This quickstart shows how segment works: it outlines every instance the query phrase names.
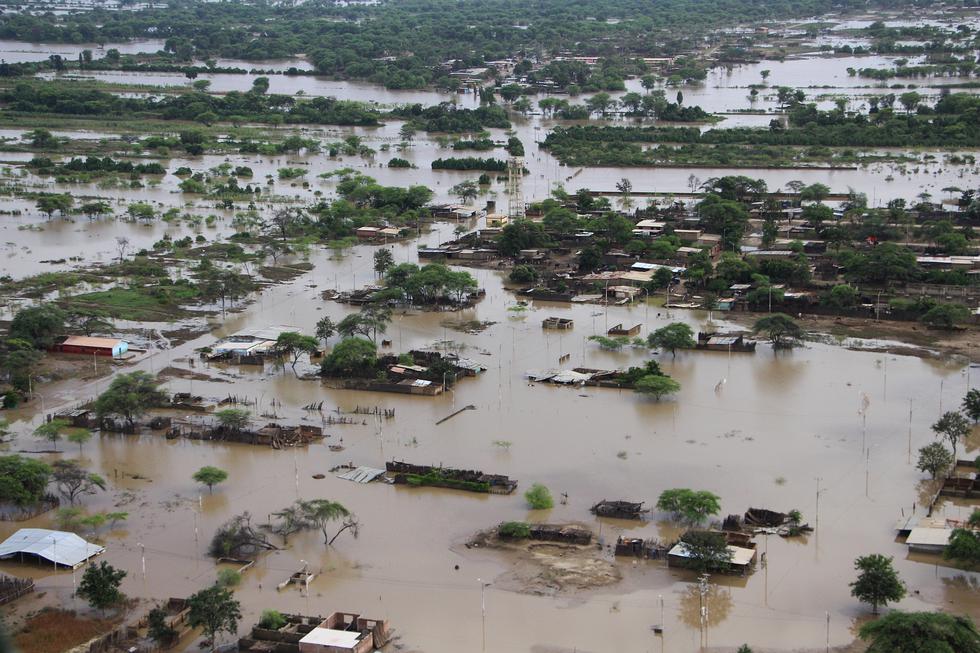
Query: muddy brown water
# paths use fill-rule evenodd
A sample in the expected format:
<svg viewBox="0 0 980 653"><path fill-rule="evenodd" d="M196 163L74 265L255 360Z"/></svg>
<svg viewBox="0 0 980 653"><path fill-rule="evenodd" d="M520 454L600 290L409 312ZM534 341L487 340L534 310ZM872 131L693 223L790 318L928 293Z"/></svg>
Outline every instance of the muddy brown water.
<svg viewBox="0 0 980 653"><path fill-rule="evenodd" d="M570 354L569 365L618 368L645 360L646 351L603 352L586 339L617 323L643 323L642 335L675 319L701 329L709 316L701 312L664 313L658 306L609 307L536 304L517 319L498 272L475 270L488 297L475 308L457 313L415 313L397 317L386 335L402 350L451 339L489 370L441 397L427 398L333 390L284 370L209 366L194 360L193 369L234 383L169 378L166 388L220 398L230 394L252 398L287 422L321 423L323 416L301 410L313 400L348 411L359 405L396 409L395 420L328 428L331 437L306 449L279 451L259 447L103 434L85 446L83 459L110 481L110 491L84 499L86 510L129 510L130 518L115 531L102 530L106 560L128 571L124 592L153 601L190 594L214 580L216 567L204 550L217 525L247 509L257 524L298 497L337 499L359 515L360 537L342 536L327 550L318 532L292 536L289 548L262 556L236 591L244 611L242 634L266 607L305 614L349 610L390 618L406 648L437 653L482 647L480 579L491 582L509 568L505 556L460 547L474 532L505 520L585 521L610 545L618 534L669 538L677 529L654 511L642 525L593 518L587 508L602 498L655 502L660 490L676 486L710 490L722 496L723 514L742 512L751 506L800 511L815 525L817 477L821 487L818 531L805 539L756 538L769 561L747 578L714 577L708 604L708 646L790 649L824 646L830 613L830 643L844 645L868 610L848 595L854 557L875 551L892 556L911 592L901 609L945 609L980 617L975 574L941 565L935 556L910 556L894 535L893 524L919 497L920 475L909 462L910 401L912 451L933 439L929 426L941 412L957 405L972 380L965 362L863 353L821 343L777 355L765 344L753 356L702 352L658 356L665 370L684 386L676 397L657 402L620 390L527 385L525 371L558 366L559 355ZM700 646L699 599L692 575L649 562L620 560L624 579L619 585L543 598L489 586L486 591L487 651L529 651L537 647L592 651L692 651ZM343 317L347 308L318 298L322 288L364 284L371 276L371 247L363 246L340 260L317 252L315 270L294 282L266 290L244 312L213 321L214 333L142 361L138 367L154 372L169 364L186 367L193 350L237 329L284 323L309 331L320 316ZM518 494L503 496L349 483L327 472L338 463L379 466L391 458L504 473L521 481ZM72 574L7 562L0 567L6 573L35 575L49 598L71 606ZM547 511L528 511L520 493L536 481L569 495L568 503ZM47 411L93 395L107 385L105 380L84 387L68 382L45 389ZM305 560L320 573L306 597L295 589L274 589ZM210 495L189 477L205 463L228 469L231 478ZM441 325L446 320L477 319L497 322L479 335L460 334ZM570 332L543 331L539 321L552 314L576 320ZM26 421L15 424L20 434L7 450L37 448ZM0 523L0 537L22 526L51 526L50 515L22 524ZM650 629L661 621L659 597L663 597L666 628L662 641ZM865 438L859 414L863 392L870 398ZM477 406L436 427L435 422L467 403ZM396 260L412 259L413 242L395 247ZM948 505L946 515L963 517L971 507ZM140 543L146 547L146 578L141 574ZM63 442L64 457L77 457L77 449Z"/></svg>

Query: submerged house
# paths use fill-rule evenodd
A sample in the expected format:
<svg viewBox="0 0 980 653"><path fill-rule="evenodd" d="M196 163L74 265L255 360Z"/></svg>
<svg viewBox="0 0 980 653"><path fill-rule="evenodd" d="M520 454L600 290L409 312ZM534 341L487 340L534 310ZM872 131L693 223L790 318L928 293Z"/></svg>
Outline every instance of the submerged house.
<svg viewBox="0 0 980 653"><path fill-rule="evenodd" d="M88 542L74 533L36 528L21 528L0 544L0 559L14 558L23 561L25 557L63 567L78 568L91 558L104 552L105 548Z"/></svg>

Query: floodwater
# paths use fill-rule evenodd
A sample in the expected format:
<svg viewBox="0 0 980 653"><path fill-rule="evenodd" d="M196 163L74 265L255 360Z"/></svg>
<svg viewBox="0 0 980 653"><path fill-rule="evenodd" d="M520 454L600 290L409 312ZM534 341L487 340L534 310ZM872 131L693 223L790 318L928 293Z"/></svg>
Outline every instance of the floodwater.
<svg viewBox="0 0 980 653"><path fill-rule="evenodd" d="M213 322L214 332L139 363L148 372L173 364L212 376L214 381L171 379L166 388L217 398L233 395L258 401L257 412L274 412L286 423L323 420L301 407L322 400L326 410L371 406L396 409L395 420L326 428L331 437L307 449L277 451L260 447L168 440L159 435L102 435L84 447L84 462L110 480L110 492L85 499L87 510L128 509L131 518L115 532L103 531L108 561L129 571L123 589L129 595L155 600L187 595L213 580L216 568L204 551L217 525L247 509L257 524L298 497L336 499L359 515L359 538L343 536L327 551L316 533L292 536L289 548L262 556L235 593L244 606L243 633L265 607L311 614L340 609L389 618L407 649L440 653L481 647L480 583L507 572L507 561L490 552L467 551L459 546L478 530L512 519L586 522L610 545L626 524L592 517L587 508L604 497L653 502L666 487L708 489L722 497L722 515L757 507L800 510L818 532L804 539L757 538L769 561L746 579L712 578L707 642L719 647L823 648L830 614L830 645L846 644L867 610L848 595L854 557L873 552L894 556L899 573L915 594L898 605L903 609L944 608L980 617L973 573L952 569L927 556L912 559L894 538L893 523L920 498L920 479L908 453L933 440L929 426L942 411L956 406L972 381L964 360L933 360L853 351L821 343L777 355L765 344L753 356L702 352L658 357L663 367L684 387L676 397L658 402L615 390L527 385L525 371L558 366L559 355L571 355L566 366L623 367L646 359L646 351L604 352L586 339L617 323L644 325L642 335L675 319L703 328L707 314L679 311L668 318L658 306L609 307L536 304L520 319L506 309L514 304L496 271L472 271L489 294L470 311L397 315L386 335L398 351L450 341L489 369L441 397L427 398L333 390L284 370L209 366L193 359L193 349L242 328L288 323L310 333L320 316L343 317L347 307L319 299L321 289L360 286L371 279L372 246L361 246L342 259L315 253L316 270L288 284L266 290L244 311ZM701 640L694 577L651 562L621 561L624 580L616 586L549 597L527 595L491 586L487 590L487 650L693 651ZM506 473L522 484L512 497L349 483L327 472L339 463L379 466L393 458ZM2 572L38 575L40 588L71 606L72 576L5 562ZM543 512L527 511L520 493L536 481L569 495L568 503ZM70 383L45 389L47 411L100 392L107 380L83 387ZM306 560L320 572L307 597L292 589L277 593L274 587ZM193 471L207 463L229 470L230 478L210 496L190 480ZM413 260L416 244L436 244L453 225L440 225L440 232L394 247L396 261ZM482 335L460 334L443 326L446 319L495 321ZM654 511L650 521L627 528L631 536L653 537L673 532ZM571 332L543 331L539 320L554 315L576 320ZM19 422L11 451L37 448L26 424ZM666 628L662 641L652 632L663 596ZM0 537L23 525L49 525L44 516L26 524L0 523ZM434 422L468 403L477 407L438 426ZM865 430L858 412L864 394L870 399ZM947 506L946 515L965 517L968 506ZM146 577L141 576L140 544L145 545ZM343 444L344 452L330 452L328 444ZM63 457L78 457L71 444Z"/></svg>

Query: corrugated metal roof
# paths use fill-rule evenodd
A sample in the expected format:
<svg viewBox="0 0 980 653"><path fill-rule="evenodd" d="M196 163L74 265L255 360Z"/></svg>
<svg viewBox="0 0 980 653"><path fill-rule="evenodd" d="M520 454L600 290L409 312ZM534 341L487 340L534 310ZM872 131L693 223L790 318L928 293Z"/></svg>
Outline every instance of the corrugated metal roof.
<svg viewBox="0 0 980 653"><path fill-rule="evenodd" d="M338 475L338 478L359 483L369 483L385 473L385 469L377 469L363 466Z"/></svg>
<svg viewBox="0 0 980 653"><path fill-rule="evenodd" d="M943 547L947 545L952 534L952 529L942 528L917 527L912 528L905 543L910 546L932 546Z"/></svg>
<svg viewBox="0 0 980 653"><path fill-rule="evenodd" d="M74 533L33 528L25 528L17 531L0 545L0 558L8 558L21 553L35 555L64 566L77 567L90 558L103 552L104 547L89 543Z"/></svg>

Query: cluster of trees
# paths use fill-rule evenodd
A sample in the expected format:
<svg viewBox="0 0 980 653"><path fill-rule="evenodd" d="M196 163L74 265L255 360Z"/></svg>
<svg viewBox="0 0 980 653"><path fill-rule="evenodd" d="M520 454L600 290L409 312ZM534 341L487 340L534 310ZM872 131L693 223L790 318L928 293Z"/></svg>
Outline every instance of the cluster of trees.
<svg viewBox="0 0 980 653"><path fill-rule="evenodd" d="M110 157L99 158L95 155L84 158L73 158L68 161L57 164L47 157L34 157L27 165L38 174L78 178L80 175L84 178L112 173L134 175L164 175L167 171L165 167L159 163L134 163L122 160L115 160Z"/></svg>
<svg viewBox="0 0 980 653"><path fill-rule="evenodd" d="M507 170L507 162L502 160L491 158L465 157L457 158L440 158L433 161L431 165L432 169L461 170L474 170L504 172Z"/></svg>
<svg viewBox="0 0 980 653"><path fill-rule="evenodd" d="M904 110L899 112L892 105L896 100L894 95L877 98L867 113L846 111L844 106L822 111L791 94L787 95L790 128L785 129L776 120L769 130L746 128L702 130L692 127L659 127L580 125L554 128L542 143L567 165L650 165L667 156L667 149L643 147L652 144L679 144L686 147L672 149L672 161L685 160L685 152L718 159L726 153L734 154L731 163L739 163L761 148L774 148L770 154L779 152L778 148L785 148L783 158L791 161L805 154L795 148L825 147L973 147L980 144L980 130L973 119L980 102L974 95L963 93L947 93L932 107L925 105L919 93L909 92L897 98ZM831 149L820 155L825 158L833 156Z"/></svg>
<svg viewBox="0 0 980 653"><path fill-rule="evenodd" d="M19 83L0 94L0 102L8 109L16 112L110 117L154 117L169 120L188 120L209 124L220 121L239 123L248 122L371 126L379 124L380 113L370 105L358 102L321 97L301 99L286 95L265 94L256 89L243 93L235 91L222 95L213 95L198 91L190 93L133 98L63 82L32 81Z"/></svg>
<svg viewBox="0 0 980 653"><path fill-rule="evenodd" d="M385 289L374 294L374 299L380 302L393 301L407 301L413 304L424 305L449 302L457 305L463 303L467 296L476 291L478 287L476 279L468 272L464 270L455 271L442 264L430 264L420 267L409 262L388 267L385 272Z"/></svg>
<svg viewBox="0 0 980 653"><path fill-rule="evenodd" d="M390 116L406 120L410 129L428 132L467 133L477 133L486 128L497 128L508 129L511 125L506 110L497 106L482 106L475 109L458 108L450 103L441 103L437 105L426 107L420 104L408 105L395 108L391 111Z"/></svg>
<svg viewBox="0 0 980 653"><path fill-rule="evenodd" d="M476 66L487 60L507 58L521 52L565 52L607 55L612 63L589 75L571 66L554 67L547 75L567 86L572 82L614 88L615 82L634 70L626 57L671 55L694 46L710 28L729 25L733 15L746 22L815 15L862 6L855 0L848 0L842 6L826 0L807 0L801 3L777 2L762 6L743 0L732 0L705 8L686 0L670 0L655 7L636 0L624 3L596 0L585 10L557 0L521 5L497 0L459 5L448 0L429 2L414 0L393 7L357 4L231 6L193 1L158 7L141 7L121 13L102 9L65 15L10 14L0 18L0 34L3 38L39 42L105 43L136 38L165 38L165 49L157 58L165 62L190 63L193 59L230 58L261 60L306 53L319 73L336 77L365 79L393 88L417 88L434 83L454 86L443 63L455 59L454 67ZM685 63L676 72L679 78L696 75L699 68ZM620 51L622 58L609 56Z"/></svg>

